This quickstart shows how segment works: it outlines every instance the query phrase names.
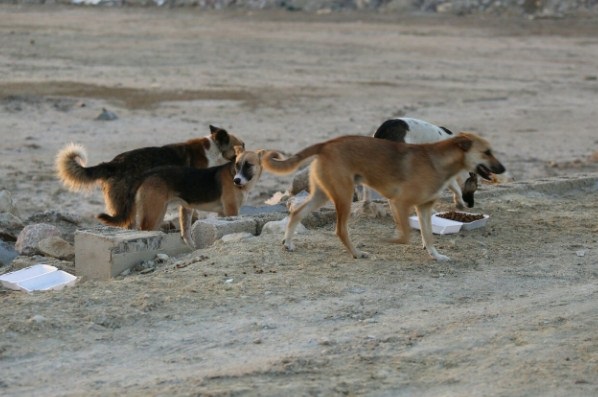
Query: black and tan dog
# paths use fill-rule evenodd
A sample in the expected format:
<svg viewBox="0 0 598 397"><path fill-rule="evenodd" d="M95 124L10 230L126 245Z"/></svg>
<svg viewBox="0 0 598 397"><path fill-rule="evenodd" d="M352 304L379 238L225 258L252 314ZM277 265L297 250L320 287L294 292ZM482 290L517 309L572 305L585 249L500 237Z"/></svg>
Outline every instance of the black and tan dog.
<svg viewBox="0 0 598 397"><path fill-rule="evenodd" d="M262 170L261 161L262 151L246 151L240 146L236 146L236 161L218 166L204 169L176 166L157 167L145 173L137 185L131 190L126 207L132 209L132 214L124 214L134 216L141 230L158 230L170 203L177 203L183 208L214 212L222 216L237 216L241 206L245 199L247 194L255 185L261 175ZM187 244L194 247L191 237L191 218L192 211L187 211L185 215L180 217L181 235Z"/></svg>
<svg viewBox="0 0 598 397"><path fill-rule="evenodd" d="M157 147L144 147L119 154L113 160L89 167L85 167L87 156L85 148L75 144L69 144L59 152L56 158L56 166L59 178L70 190L76 191L93 188L97 183L102 187L107 213L98 214L98 218L107 225L131 228L135 226L131 209L127 207L128 203L127 196L130 189L135 185L142 174L155 167L172 165L199 168L207 168L223 164L235 159L235 146L244 146L243 141L223 129L210 125L211 135L183 142ZM190 215L185 212L189 211L181 207L181 217Z"/></svg>
<svg viewBox="0 0 598 397"><path fill-rule="evenodd" d="M310 197L293 211L282 242L289 251L295 250L292 241L295 229L300 221L311 212L317 210L330 199L336 207L337 217L336 233L353 257L367 257L366 253L356 250L349 238L347 224L351 211L351 205L355 184L363 184L375 190L388 199L395 222L402 235L395 242L408 243L410 231L408 216L411 209L415 206L419 219L423 243L429 254L436 260L449 260L447 256L439 254L433 244L431 220L432 208L440 193L460 171L474 172L488 180L492 173L501 174L506 169L494 156L488 142L480 137L470 133L461 133L455 137L431 144L408 144L362 136L344 136L313 145L284 160L279 152L272 151L266 152L262 163L265 170L277 174L287 174L295 170L308 159L315 156L310 169Z"/></svg>

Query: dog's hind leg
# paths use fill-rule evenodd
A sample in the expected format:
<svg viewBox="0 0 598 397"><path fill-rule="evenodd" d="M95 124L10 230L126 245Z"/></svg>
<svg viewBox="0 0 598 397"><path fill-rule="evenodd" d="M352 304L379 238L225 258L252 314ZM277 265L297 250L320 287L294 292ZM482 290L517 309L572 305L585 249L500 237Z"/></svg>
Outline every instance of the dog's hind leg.
<svg viewBox="0 0 598 397"><path fill-rule="evenodd" d="M339 192L335 192L334 200L337 216L336 234L354 258L366 258L370 255L365 252L357 250L352 243L348 231L347 225L351 212L351 194L347 195L347 193L341 192L339 196L336 196Z"/></svg>
<svg viewBox="0 0 598 397"><path fill-rule="evenodd" d="M185 207L181 205L179 208L179 223L181 231L181 235L185 243L191 248L195 249L195 242L192 238L191 234L192 222L193 210Z"/></svg>
<svg viewBox="0 0 598 397"><path fill-rule="evenodd" d="M138 223L141 230L158 230L166 212L168 204L168 197L166 193L162 191L154 189L153 190L151 185L147 190L143 184L138 190L136 200L136 206L138 209Z"/></svg>
<svg viewBox="0 0 598 397"><path fill-rule="evenodd" d="M306 201L301 204L296 208L292 210L289 222L286 229L284 237L283 244L288 251L294 251L295 248L292 241L295 230L298 225L303 218L312 212L318 209L328 201L328 198L325 193L316 186L314 186L311 194Z"/></svg>
<svg viewBox="0 0 598 397"><path fill-rule="evenodd" d="M421 205L416 206L416 210L418 217L420 225L422 240L425 247L428 252L435 260L442 261L447 261L451 259L449 257L441 254L437 251L433 244L433 239L431 218L434 201L429 202Z"/></svg>
<svg viewBox="0 0 598 397"><path fill-rule="evenodd" d="M399 200L395 199L390 199L389 204L392 215L396 225L396 237L391 241L400 244L407 244L410 238L409 213L411 206Z"/></svg>

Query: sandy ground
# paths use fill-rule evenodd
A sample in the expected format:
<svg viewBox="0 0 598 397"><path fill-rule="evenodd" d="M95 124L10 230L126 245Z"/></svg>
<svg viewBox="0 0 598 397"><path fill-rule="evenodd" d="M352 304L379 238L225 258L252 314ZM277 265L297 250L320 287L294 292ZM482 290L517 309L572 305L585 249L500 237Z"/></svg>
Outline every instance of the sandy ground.
<svg viewBox="0 0 598 397"><path fill-rule="evenodd" d="M0 394L7 396L204 395L563 396L592 396L598 394L598 262L597 258L598 170L596 101L598 97L598 22L594 19L537 20L434 16L414 18L367 14L310 15L290 13L208 13L195 10L111 9L1 6L0 11L0 172L1 188L10 190L23 219L45 210L79 214L90 223L104 205L98 191L87 196L66 191L54 177L53 162L57 150L72 140L87 146L92 165L135 147L164 144L206 134L211 123L239 134L250 148L280 149L291 152L318 141L343 134L370 134L384 119L404 115L426 119L456 130L474 130L490 140L516 182L503 186L482 186L476 210L492 216L486 228L437 238L439 249L454 261L438 264L425 256L415 231L408 246L390 245L391 218L354 217L350 230L359 247L373 254L370 259L352 260L334 234L333 224L297 237L295 254L281 251L280 236L261 236L238 242L224 243L160 264L152 274L133 274L107 282L82 281L74 288L57 292L29 294L0 290ZM289 186L290 177L264 176L249 201L256 205ZM115 121L95 121L104 107L118 114ZM437 207L451 208L448 198Z"/></svg>

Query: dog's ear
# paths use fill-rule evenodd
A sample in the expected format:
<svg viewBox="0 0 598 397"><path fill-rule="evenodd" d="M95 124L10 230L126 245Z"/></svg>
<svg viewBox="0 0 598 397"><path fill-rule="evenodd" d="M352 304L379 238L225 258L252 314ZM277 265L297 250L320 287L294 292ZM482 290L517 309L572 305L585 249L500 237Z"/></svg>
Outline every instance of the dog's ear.
<svg viewBox="0 0 598 397"><path fill-rule="evenodd" d="M237 145L235 146L234 147L235 155L238 156L245 152L245 150L243 146Z"/></svg>
<svg viewBox="0 0 598 397"><path fill-rule="evenodd" d="M223 145L228 145L230 141L230 138L228 132L224 129L211 125L209 126L210 128L211 134L213 138L218 144Z"/></svg>
<svg viewBox="0 0 598 397"><path fill-rule="evenodd" d="M458 136L454 138L457 145L461 149L466 152L472 148L473 144L473 140L465 134L459 134Z"/></svg>
<svg viewBox="0 0 598 397"><path fill-rule="evenodd" d="M255 152L261 164L261 162L263 157L266 152L266 150L262 149L258 149L260 150L256 150Z"/></svg>

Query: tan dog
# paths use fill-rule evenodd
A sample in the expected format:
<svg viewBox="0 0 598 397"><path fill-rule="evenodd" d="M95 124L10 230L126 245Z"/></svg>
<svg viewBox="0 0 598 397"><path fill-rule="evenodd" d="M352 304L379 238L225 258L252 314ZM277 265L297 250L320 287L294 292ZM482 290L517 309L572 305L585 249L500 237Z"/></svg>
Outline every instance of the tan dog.
<svg viewBox="0 0 598 397"><path fill-rule="evenodd" d="M215 212L222 216L233 216L238 215L241 206L245 199L248 192L255 186L262 172L261 159L262 151L246 151L240 146L236 146L237 155L235 161L220 166L203 169L175 166L158 167L146 172L138 185L129 196L129 200L135 201L126 206L136 212L137 223L142 230L158 230L170 203L175 203L184 208ZM187 244L194 248L191 232L192 211L187 211L184 216L180 217L181 234Z"/></svg>
<svg viewBox="0 0 598 397"><path fill-rule="evenodd" d="M111 161L88 167L84 167L87 156L86 151L82 146L74 144L68 145L59 152L56 158L56 166L59 178L70 190L75 191L92 188L98 184L102 187L107 213L97 215L100 220L109 225L131 228L135 226L134 221L129 215L133 214L130 208L126 208L128 191L135 185L142 174L155 167L164 166L185 166L197 168L206 168L223 164L235 158L234 146L244 146L243 141L223 129L210 125L211 135L183 142L157 147L146 147L124 152L118 155ZM186 216L191 214L185 214L185 209L181 207L181 216Z"/></svg>
<svg viewBox="0 0 598 397"><path fill-rule="evenodd" d="M356 250L349 238L347 227L355 184L363 184L375 190L388 199L395 222L402 235L395 242L408 244L410 232L408 217L411 209L415 206L420 224L423 243L429 254L436 260L449 260L448 256L440 255L434 247L431 222L432 208L440 193L460 171L474 172L488 180L492 173L500 174L505 171L504 166L495 158L487 141L471 133L462 133L453 138L431 144L408 144L361 136L344 136L311 146L282 161L280 153L271 151L266 153L262 163L265 170L277 174L287 174L295 170L307 159L316 155L310 169L310 197L293 211L282 242L289 251L294 251L292 240L295 229L300 221L309 213L318 209L330 199L336 207L337 217L336 233L353 257L367 257L366 253Z"/></svg>

